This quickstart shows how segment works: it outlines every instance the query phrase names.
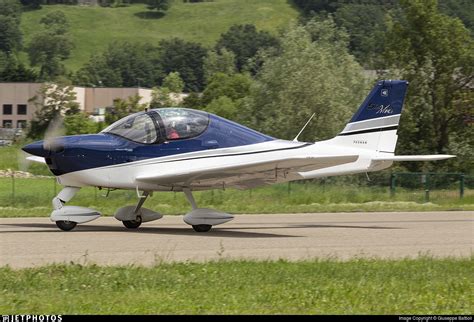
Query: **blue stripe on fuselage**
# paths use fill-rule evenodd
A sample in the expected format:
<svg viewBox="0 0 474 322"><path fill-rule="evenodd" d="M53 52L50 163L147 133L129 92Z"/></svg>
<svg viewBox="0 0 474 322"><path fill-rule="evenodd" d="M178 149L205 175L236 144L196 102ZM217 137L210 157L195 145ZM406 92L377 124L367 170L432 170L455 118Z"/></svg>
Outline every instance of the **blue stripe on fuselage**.
<svg viewBox="0 0 474 322"><path fill-rule="evenodd" d="M69 136L63 138L65 149L59 153L52 153L49 166L54 175L60 175L72 172L142 160L205 150L249 145L274 140L273 138L238 124L211 114L208 128L199 136L192 138L180 140L172 140L159 144L140 144L112 134L103 133L88 135Z"/></svg>

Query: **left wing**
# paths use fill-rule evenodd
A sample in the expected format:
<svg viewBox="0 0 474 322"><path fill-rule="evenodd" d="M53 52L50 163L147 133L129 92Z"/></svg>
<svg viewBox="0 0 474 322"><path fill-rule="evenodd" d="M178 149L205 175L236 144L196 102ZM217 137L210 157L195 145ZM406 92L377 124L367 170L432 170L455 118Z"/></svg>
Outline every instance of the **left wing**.
<svg viewBox="0 0 474 322"><path fill-rule="evenodd" d="M302 178L297 172L310 171L343 164L353 162L358 159L358 155L348 155L344 156L297 157L295 157L256 161L246 163L238 162L239 160L220 166L209 166L193 169L174 167L166 173L161 169L155 173L149 173L137 176L136 180L140 182L160 185L165 186L196 187L232 186L238 188L247 188L265 184L283 181L290 176L293 178Z"/></svg>

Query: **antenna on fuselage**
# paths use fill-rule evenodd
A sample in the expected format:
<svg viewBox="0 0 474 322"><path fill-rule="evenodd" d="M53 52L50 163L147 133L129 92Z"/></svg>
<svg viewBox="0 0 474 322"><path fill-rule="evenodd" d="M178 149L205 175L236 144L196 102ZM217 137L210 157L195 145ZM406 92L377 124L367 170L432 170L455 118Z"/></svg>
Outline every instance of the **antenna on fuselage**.
<svg viewBox="0 0 474 322"><path fill-rule="evenodd" d="M306 127L310 122L315 115L317 113L313 113L312 115L306 123L302 128L295 138L293 140L294 142L298 142L298 138L302 132L303 132Z"/></svg>

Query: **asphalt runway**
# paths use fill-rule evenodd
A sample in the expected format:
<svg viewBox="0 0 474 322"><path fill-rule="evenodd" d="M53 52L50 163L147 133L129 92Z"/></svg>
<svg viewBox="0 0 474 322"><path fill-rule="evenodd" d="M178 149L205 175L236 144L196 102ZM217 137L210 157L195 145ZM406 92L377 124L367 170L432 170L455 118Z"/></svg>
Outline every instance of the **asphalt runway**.
<svg viewBox="0 0 474 322"><path fill-rule="evenodd" d="M456 256L470 256L473 252L474 228L474 212L445 212L348 213L290 214L256 215L236 215L234 221L215 227L208 233L197 233L182 221L182 216L166 216L160 220L143 224L138 230L128 230L118 221L110 217L100 218L95 221L77 226L72 232L62 232L47 218L0 218L0 266L8 265L14 268L30 267L53 263L69 262L106 265L119 264L152 265L163 262L176 261L201 261L223 259L277 259L298 260L330 257L344 259L360 257L399 258L429 255L436 257Z"/></svg>

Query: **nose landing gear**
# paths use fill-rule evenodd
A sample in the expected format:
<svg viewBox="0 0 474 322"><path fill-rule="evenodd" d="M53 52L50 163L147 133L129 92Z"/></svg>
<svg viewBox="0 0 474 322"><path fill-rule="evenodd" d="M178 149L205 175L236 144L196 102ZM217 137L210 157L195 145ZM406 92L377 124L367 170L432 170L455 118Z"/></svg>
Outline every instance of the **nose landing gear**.
<svg viewBox="0 0 474 322"><path fill-rule="evenodd" d="M65 206L65 203L71 200L74 196L81 188L79 187L75 187L65 186L52 201L53 207L54 209L50 217L51 221L55 222L58 228L64 231L69 231L75 228L78 223L85 223L96 219L101 216L100 212L90 208L75 206Z"/></svg>

